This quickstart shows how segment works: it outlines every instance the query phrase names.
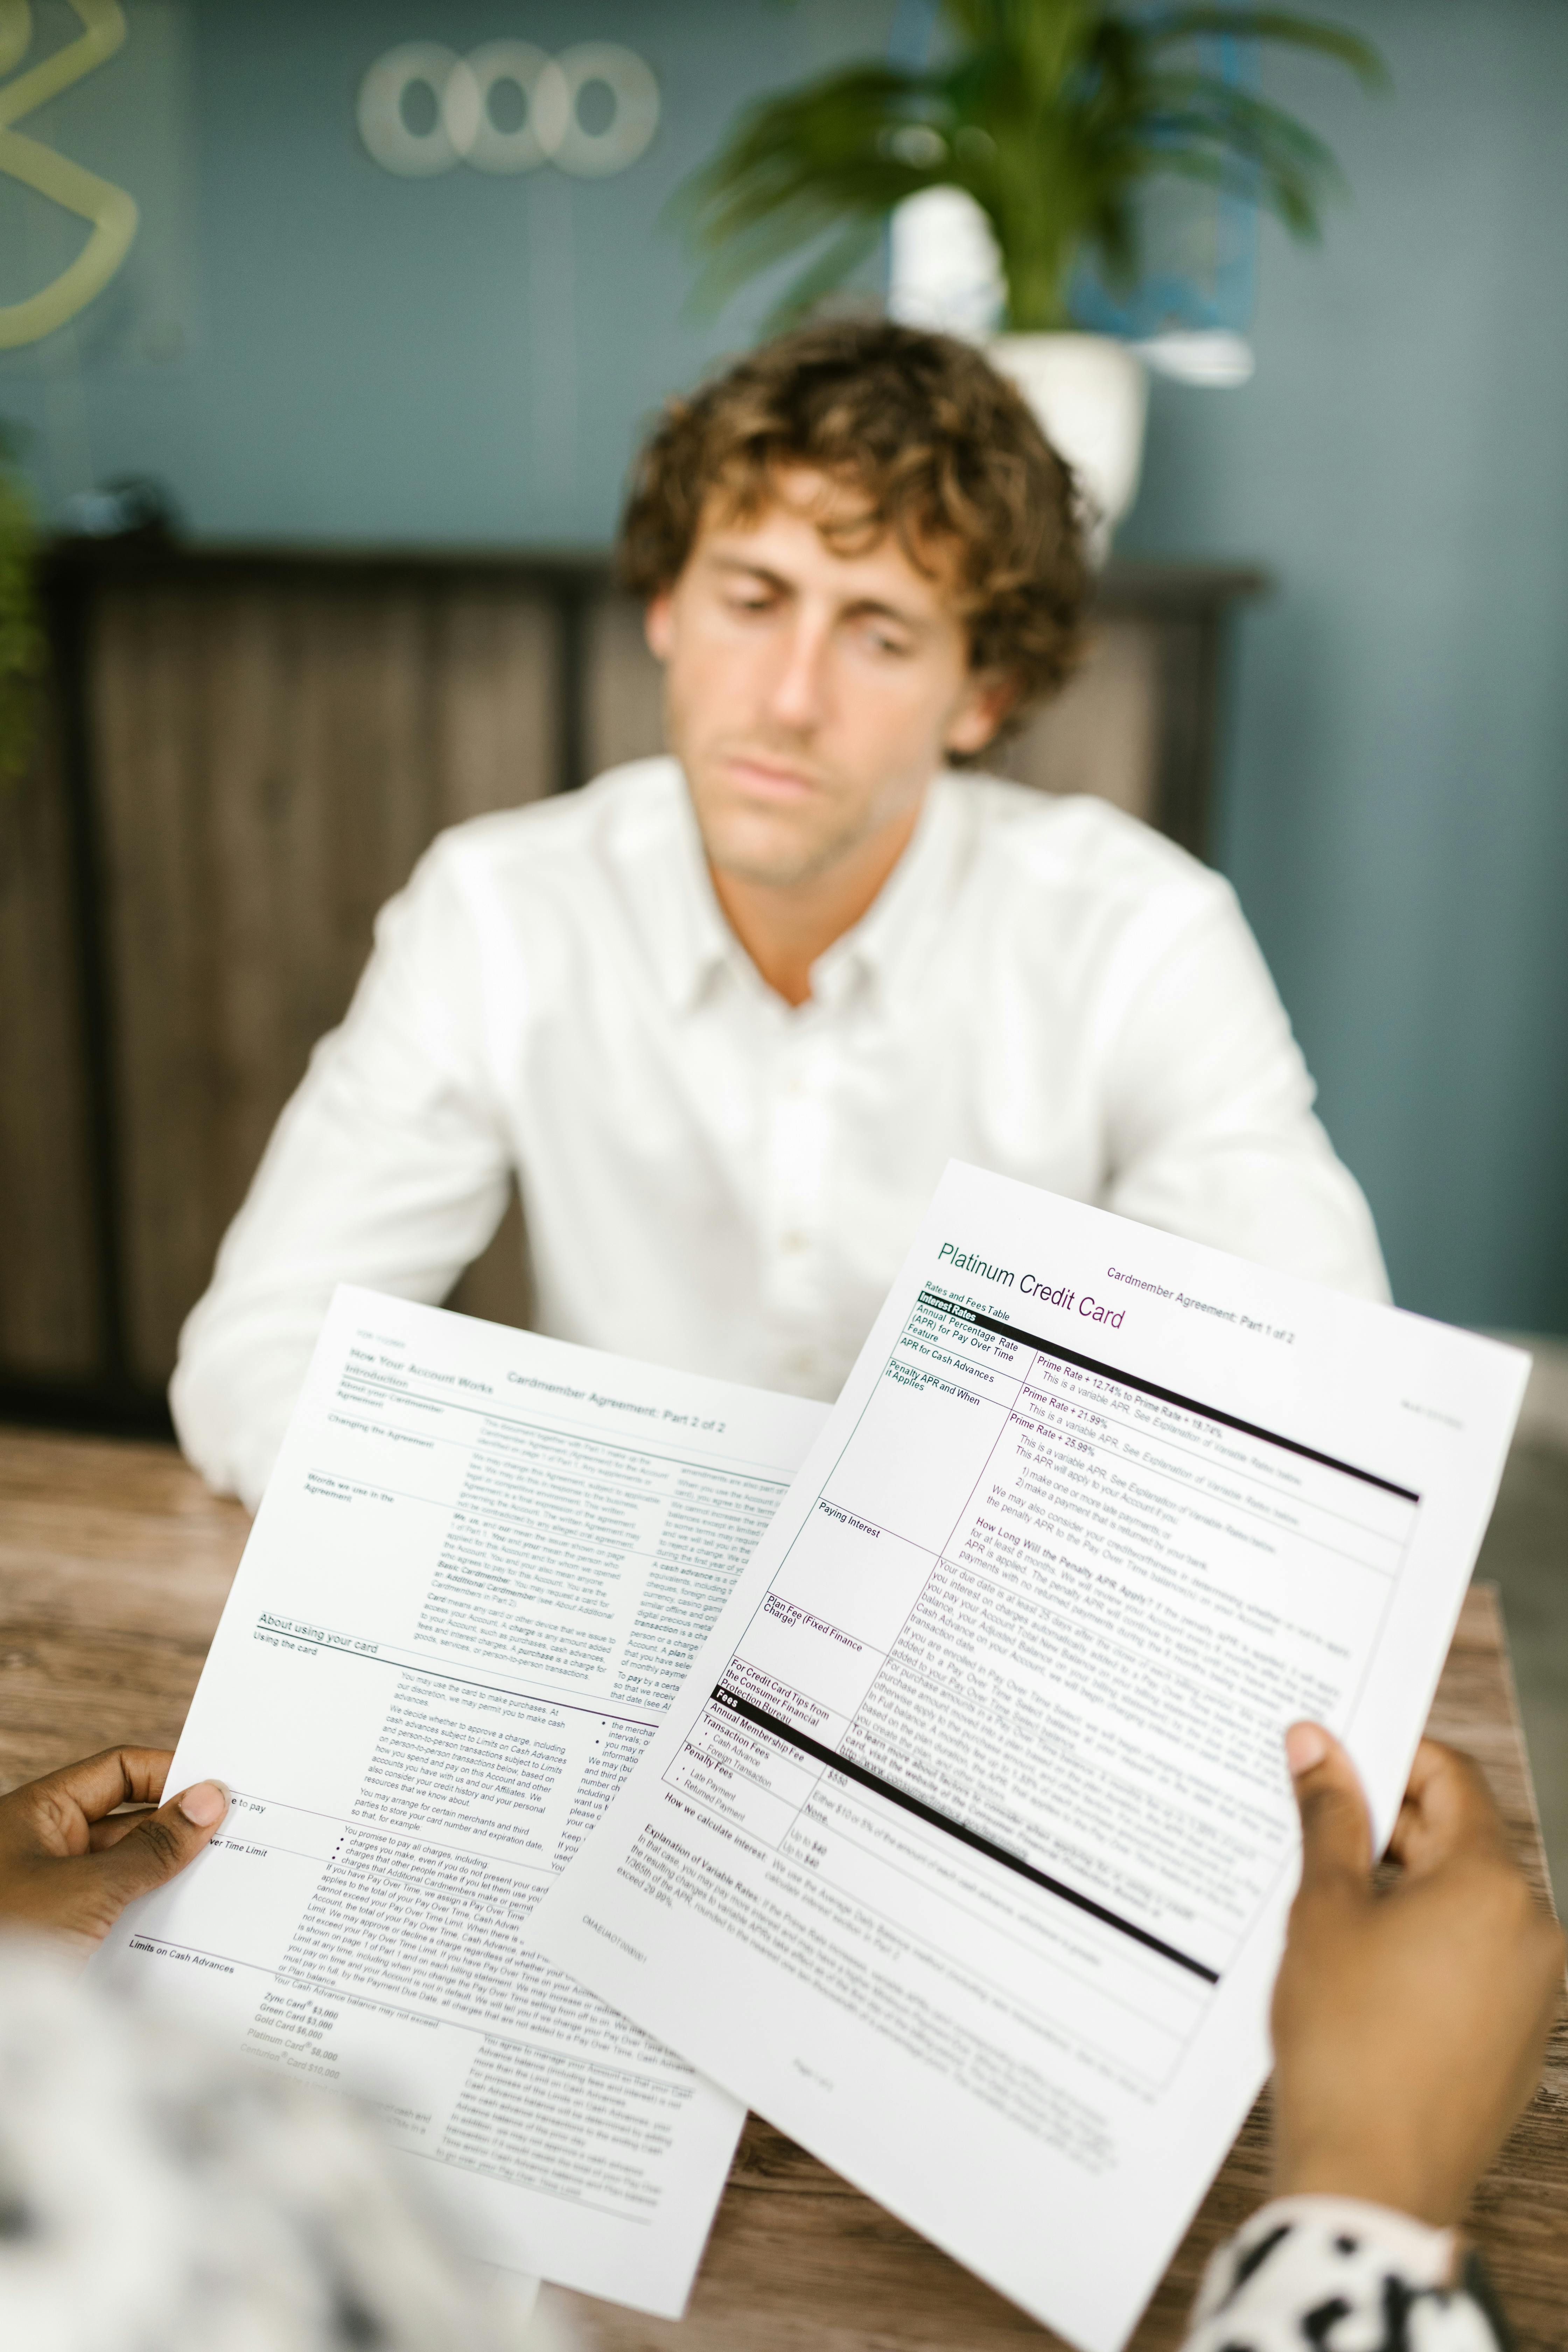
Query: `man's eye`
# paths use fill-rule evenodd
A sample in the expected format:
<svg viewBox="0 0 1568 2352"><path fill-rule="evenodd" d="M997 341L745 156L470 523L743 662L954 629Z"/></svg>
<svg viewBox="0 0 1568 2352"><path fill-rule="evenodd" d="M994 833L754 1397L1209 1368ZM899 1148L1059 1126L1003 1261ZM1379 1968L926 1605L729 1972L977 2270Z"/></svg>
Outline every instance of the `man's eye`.
<svg viewBox="0 0 1568 2352"><path fill-rule="evenodd" d="M743 593L732 593L728 600L731 609L742 613L763 614L772 609L773 599L764 593L749 594Z"/></svg>

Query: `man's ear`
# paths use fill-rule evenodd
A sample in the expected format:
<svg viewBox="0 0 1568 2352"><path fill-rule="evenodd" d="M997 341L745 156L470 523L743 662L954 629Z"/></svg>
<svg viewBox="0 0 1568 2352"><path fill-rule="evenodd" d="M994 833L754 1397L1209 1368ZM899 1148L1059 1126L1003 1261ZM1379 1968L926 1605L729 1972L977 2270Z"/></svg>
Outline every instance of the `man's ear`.
<svg viewBox="0 0 1568 2352"><path fill-rule="evenodd" d="M1018 701L1019 682L1010 675L991 673L973 678L943 733L943 748L949 751L973 755L985 748Z"/></svg>
<svg viewBox="0 0 1568 2352"><path fill-rule="evenodd" d="M645 608L645 638L651 652L661 662L668 661L672 648L673 634L672 590L666 587L651 598Z"/></svg>

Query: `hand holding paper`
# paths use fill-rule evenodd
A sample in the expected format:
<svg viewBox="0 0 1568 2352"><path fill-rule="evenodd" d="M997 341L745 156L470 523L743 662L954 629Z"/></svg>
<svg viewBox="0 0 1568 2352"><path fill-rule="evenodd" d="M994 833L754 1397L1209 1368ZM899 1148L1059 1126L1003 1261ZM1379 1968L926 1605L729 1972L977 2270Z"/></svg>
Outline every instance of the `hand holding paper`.
<svg viewBox="0 0 1568 2352"><path fill-rule="evenodd" d="M1403 1876L1392 1892L1374 1894L1370 1876L1373 1853L1363 1796L1345 1749L1311 1725L1291 1732L1291 1761L1303 1822L1303 1868L1272 2007L1277 2192L1357 2196L1445 2228L1458 2221L1471 2191L1533 2087L1563 1984L1563 1937L1535 1898L1508 1847L1502 1823L1474 1761L1430 1739L1420 1743L1390 1848Z"/></svg>

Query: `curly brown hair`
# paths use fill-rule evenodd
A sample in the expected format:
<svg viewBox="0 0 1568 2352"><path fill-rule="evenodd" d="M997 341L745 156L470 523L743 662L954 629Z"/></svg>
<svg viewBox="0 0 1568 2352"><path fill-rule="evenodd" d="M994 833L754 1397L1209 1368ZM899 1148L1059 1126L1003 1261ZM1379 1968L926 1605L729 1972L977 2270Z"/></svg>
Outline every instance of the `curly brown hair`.
<svg viewBox="0 0 1568 2352"><path fill-rule="evenodd" d="M665 408L637 462L621 530L619 565L624 584L647 599L672 584L684 567L710 499L731 517L748 520L770 502L780 467L809 467L864 499L851 515L824 522L825 537L849 551L894 531L909 560L931 577L945 572L968 634L971 669L1011 677L1017 689L1009 721L1064 684L1078 656L1090 583L1073 478L1016 389L972 346L949 337L880 321L841 320L812 325L773 341Z"/></svg>

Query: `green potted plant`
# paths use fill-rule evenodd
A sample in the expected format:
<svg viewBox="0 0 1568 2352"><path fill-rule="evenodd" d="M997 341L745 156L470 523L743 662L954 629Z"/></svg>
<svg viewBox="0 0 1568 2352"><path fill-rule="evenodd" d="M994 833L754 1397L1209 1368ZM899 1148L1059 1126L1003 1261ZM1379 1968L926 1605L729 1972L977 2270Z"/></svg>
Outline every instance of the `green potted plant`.
<svg viewBox="0 0 1568 2352"><path fill-rule="evenodd" d="M1376 50L1352 31L1311 18L1247 6L1191 5L1137 12L1107 0L942 0L942 55L924 68L869 60L753 102L683 192L682 204L705 261L698 296L721 302L746 280L797 254L807 257L773 315L777 325L805 314L865 261L900 209L945 190L988 224L1000 267L1003 330L993 354L1026 388L1064 454L1076 462L1100 515L1131 502L1146 390L1140 363L1122 343L1075 333L1070 298L1076 271L1089 259L1114 289L1138 282L1142 201L1151 183L1173 179L1245 195L1271 209L1299 238L1319 235L1322 197L1338 178L1332 153L1304 123L1205 65L1196 45L1214 37L1290 45L1345 65L1371 87L1386 79ZM1096 446L1116 425L1134 436L1131 458Z"/></svg>
<svg viewBox="0 0 1568 2352"><path fill-rule="evenodd" d="M22 773L31 754L34 730L36 684L42 659L42 641L34 599L33 572L36 536L31 507L15 465L12 441L0 426L0 788Z"/></svg>

